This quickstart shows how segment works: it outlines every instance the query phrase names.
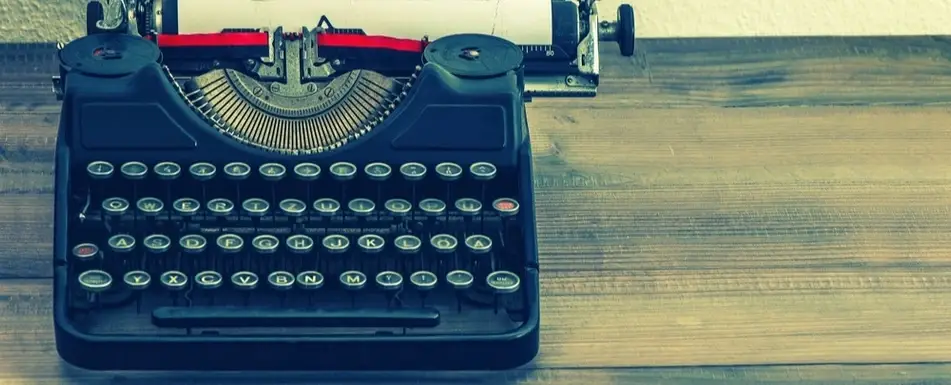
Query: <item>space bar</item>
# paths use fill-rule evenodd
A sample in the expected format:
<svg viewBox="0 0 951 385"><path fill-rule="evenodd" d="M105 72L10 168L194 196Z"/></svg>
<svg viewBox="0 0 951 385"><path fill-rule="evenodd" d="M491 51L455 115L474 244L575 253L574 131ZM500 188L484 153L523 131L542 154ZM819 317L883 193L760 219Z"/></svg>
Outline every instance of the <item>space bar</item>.
<svg viewBox="0 0 951 385"><path fill-rule="evenodd" d="M181 328L227 328L250 327L381 327L414 328L437 327L440 322L440 313L435 308L366 309L345 308L341 309L262 308L243 307L160 307L152 311L152 324L158 327Z"/></svg>

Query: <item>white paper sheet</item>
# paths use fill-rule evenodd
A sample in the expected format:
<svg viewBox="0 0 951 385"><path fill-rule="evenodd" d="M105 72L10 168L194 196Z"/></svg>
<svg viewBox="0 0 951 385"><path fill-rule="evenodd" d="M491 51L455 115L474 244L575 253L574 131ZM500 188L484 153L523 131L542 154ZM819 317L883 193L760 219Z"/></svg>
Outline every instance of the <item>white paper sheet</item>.
<svg viewBox="0 0 951 385"><path fill-rule="evenodd" d="M400 38L420 38L427 35L432 40L447 35L462 33L478 33L495 35L523 45L547 45L552 43L552 19L551 0L178 0L178 34L215 33L227 28L275 28L281 26L286 31L295 31L302 27L315 28L322 15L326 16L335 28L361 28L369 35L382 35Z"/></svg>

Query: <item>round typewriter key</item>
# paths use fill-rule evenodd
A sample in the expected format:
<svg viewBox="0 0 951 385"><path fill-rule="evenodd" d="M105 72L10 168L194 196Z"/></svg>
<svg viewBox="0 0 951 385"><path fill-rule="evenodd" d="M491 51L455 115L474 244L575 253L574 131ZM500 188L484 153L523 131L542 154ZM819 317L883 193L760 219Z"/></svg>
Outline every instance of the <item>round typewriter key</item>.
<svg viewBox="0 0 951 385"><path fill-rule="evenodd" d="M143 244L147 250L153 253L162 253L169 250L171 245L171 241L169 237L165 235L158 234L154 234L148 236L143 239Z"/></svg>
<svg viewBox="0 0 951 385"><path fill-rule="evenodd" d="M135 180L141 179L145 177L148 172L148 167L144 163L138 162L126 162L120 166L120 172L126 179Z"/></svg>
<svg viewBox="0 0 951 385"><path fill-rule="evenodd" d="M180 176L182 169L180 165L176 163L172 162L160 162L153 167L153 171L158 178L164 180L172 180L177 178Z"/></svg>
<svg viewBox="0 0 951 385"><path fill-rule="evenodd" d="M485 181L493 179L497 175L497 170L496 166L490 163L486 162L478 162L470 165L470 172L475 180L480 180Z"/></svg>
<svg viewBox="0 0 951 385"><path fill-rule="evenodd" d="M200 208L200 203L198 200L191 198L181 198L174 201L172 206L174 211L178 214L182 216L192 216L197 213Z"/></svg>
<svg viewBox="0 0 951 385"><path fill-rule="evenodd" d="M391 271L383 271L376 275L375 280L376 284L380 289L388 291L397 290L402 288L403 281L403 277L399 273Z"/></svg>
<svg viewBox="0 0 951 385"><path fill-rule="evenodd" d="M277 290L287 290L291 289L294 285L295 281L295 276L289 272L283 271L276 271L269 274L267 278L269 285L273 288Z"/></svg>
<svg viewBox="0 0 951 385"><path fill-rule="evenodd" d="M329 252L334 253L342 253L347 251L349 247L349 240L346 236L335 234L331 234L333 235L328 235L323 238L322 243L323 247Z"/></svg>
<svg viewBox="0 0 951 385"><path fill-rule="evenodd" d="M459 164L448 162L438 164L435 168L436 172L442 180L449 181L453 181L458 180L461 176L463 172L463 168Z"/></svg>
<svg viewBox="0 0 951 385"><path fill-rule="evenodd" d="M397 216L404 216L408 214L412 209L412 205L409 201L402 199L389 199L384 204L385 209L392 215Z"/></svg>
<svg viewBox="0 0 951 385"><path fill-rule="evenodd" d="M221 198L216 198L207 202L207 208L210 213L215 216L227 216L232 215L234 210L235 206L233 202L227 199Z"/></svg>
<svg viewBox="0 0 951 385"><path fill-rule="evenodd" d="M235 273L231 277L231 282L235 288L243 290L250 290L256 288L259 282L258 276L252 272L244 271L240 271Z"/></svg>
<svg viewBox="0 0 951 385"><path fill-rule="evenodd" d="M256 252L263 254L269 254L274 253L277 249L280 243L277 237L267 234L259 235L252 239L252 246Z"/></svg>
<svg viewBox="0 0 951 385"><path fill-rule="evenodd" d="M286 246L290 252L298 254L304 254L308 253L313 249L314 245L314 241L311 237L306 235L299 234L297 235L292 235L286 239Z"/></svg>
<svg viewBox="0 0 951 385"><path fill-rule="evenodd" d="M189 173L195 180L204 181L212 179L216 173L216 167L210 163L202 162L197 163L193 164L189 167Z"/></svg>
<svg viewBox="0 0 951 385"><path fill-rule="evenodd" d="M439 253L451 253L455 251L458 245L457 239L451 235L445 234L438 234L431 237L430 242L431 246Z"/></svg>
<svg viewBox="0 0 951 385"><path fill-rule="evenodd" d="M367 278L365 274L361 272L357 271L346 271L340 275L339 279L344 288L351 290L358 290L363 288L367 282Z"/></svg>
<svg viewBox="0 0 951 385"><path fill-rule="evenodd" d="M441 200L433 198L427 198L419 202L419 207L426 215L431 216L436 216L444 214L446 209L446 204Z"/></svg>
<svg viewBox="0 0 951 385"><path fill-rule="evenodd" d="M318 289L323 286L324 280L323 276L321 273L314 271L305 271L298 274L295 281L298 287L305 290L313 290Z"/></svg>
<svg viewBox="0 0 951 385"><path fill-rule="evenodd" d="M334 178L341 181L348 180L352 179L355 175L357 171L357 168L354 164L346 162L338 162L330 165L330 172Z"/></svg>
<svg viewBox="0 0 951 385"><path fill-rule="evenodd" d="M341 207L340 203L334 199L328 198L322 198L314 201L313 208L321 215L326 216L330 216L334 215L338 213Z"/></svg>
<svg viewBox="0 0 951 385"><path fill-rule="evenodd" d="M357 240L358 246L362 252L367 253L375 253L379 252L383 249L385 241L381 236L374 234L366 234L361 236Z"/></svg>
<svg viewBox="0 0 951 385"><path fill-rule="evenodd" d="M130 206L129 202L125 198L113 197L104 200L102 204L102 208L105 213L109 215L122 215L126 213Z"/></svg>
<svg viewBox="0 0 951 385"><path fill-rule="evenodd" d="M243 180L247 178L250 174L251 170L251 166L245 163L241 162L233 162L225 165L223 171L226 177L227 178L233 180Z"/></svg>
<svg viewBox="0 0 951 385"><path fill-rule="evenodd" d="M388 165L384 163L377 162L371 163L365 166L364 171L368 178L375 181L383 181L389 178L392 172L392 168Z"/></svg>
<svg viewBox="0 0 951 385"><path fill-rule="evenodd" d="M296 178L303 181L312 181L318 179L321 172L321 168L317 165L313 163L300 163L295 166L293 170Z"/></svg>
<svg viewBox="0 0 951 385"><path fill-rule="evenodd" d="M79 274L78 279L81 286L85 291L92 293L101 293L106 291L112 287L112 278L110 274L101 270L89 270Z"/></svg>
<svg viewBox="0 0 951 385"><path fill-rule="evenodd" d="M279 207L283 214L292 217L298 217L303 215L306 210L306 205L303 201L296 199L286 199L279 202Z"/></svg>
<svg viewBox="0 0 951 385"><path fill-rule="evenodd" d="M160 275L160 281L163 287L167 288L165 289L176 291L184 289L188 283L188 278L183 272L172 270L174 271L168 271Z"/></svg>
<svg viewBox="0 0 951 385"><path fill-rule="evenodd" d="M74 258L81 261L85 261L90 260L99 256L100 251L97 245L90 243L83 243L77 245L72 248L72 254Z"/></svg>
<svg viewBox="0 0 951 385"><path fill-rule="evenodd" d="M410 279L410 283L418 290L423 291L427 291L433 289L437 284L438 280L437 276L433 273L428 271L418 271L411 274Z"/></svg>
<svg viewBox="0 0 951 385"><path fill-rule="evenodd" d="M137 209L143 214L147 216L154 216L158 214L163 210L164 206L163 202L160 199L152 197L147 197L139 199L136 203Z"/></svg>
<svg viewBox="0 0 951 385"><path fill-rule="evenodd" d="M426 167L422 163L411 162L410 163L406 163L400 166L400 172L406 180L413 181L418 181L423 179L427 171Z"/></svg>
<svg viewBox="0 0 951 385"><path fill-rule="evenodd" d="M488 236L482 235L471 235L465 239L465 244L468 250L473 253L478 254L482 254L487 253L491 250L492 244L492 240Z"/></svg>
<svg viewBox="0 0 951 385"><path fill-rule="evenodd" d="M129 288L133 290L145 290L150 286L151 282L151 276L147 272L139 270L131 271L124 274L123 279L124 284Z"/></svg>
<svg viewBox="0 0 951 385"><path fill-rule="evenodd" d="M519 204L516 200L509 198L498 198L493 203L493 207L500 215L504 217L509 216L513 216L517 214L519 210Z"/></svg>
<svg viewBox="0 0 951 385"><path fill-rule="evenodd" d="M397 249L402 253L407 254L415 253L419 251L423 242L418 237L411 235L401 235L394 239L394 244Z"/></svg>
<svg viewBox="0 0 951 385"><path fill-rule="evenodd" d="M470 272L462 270L456 270L449 272L446 276L446 280L454 289L461 290L467 289L471 287L474 282L474 276Z"/></svg>
<svg viewBox="0 0 951 385"><path fill-rule="evenodd" d="M366 216L372 213L375 208L374 202L368 199L362 198L352 199L348 204L348 208L354 215L361 216Z"/></svg>
<svg viewBox="0 0 951 385"><path fill-rule="evenodd" d="M497 293L502 294L516 292L520 285L520 278L514 273L507 271L496 271L489 274L486 278L486 284Z"/></svg>
<svg viewBox="0 0 951 385"><path fill-rule="evenodd" d="M283 165L276 163L267 163L259 166L259 172L264 180L269 181L277 181L282 179L286 174L286 169Z"/></svg>
<svg viewBox="0 0 951 385"><path fill-rule="evenodd" d="M266 215L269 209L269 204L266 200L258 198L251 198L242 202L242 208L249 216L256 217L260 217Z"/></svg>
<svg viewBox="0 0 951 385"><path fill-rule="evenodd" d="M463 198L456 200L455 207L462 215L473 216L478 214L482 209L482 203L476 199L470 198Z"/></svg>
<svg viewBox="0 0 951 385"><path fill-rule="evenodd" d="M117 234L119 235L114 235L108 239L108 245L113 251L121 253L128 252L134 249L136 243L135 238L130 235L124 234Z"/></svg>
<svg viewBox="0 0 951 385"><path fill-rule="evenodd" d="M207 242L206 238L200 235L194 234L189 234L191 235L186 235L180 238L179 244L183 251L187 253L194 254L203 252L207 246Z"/></svg>
<svg viewBox="0 0 951 385"><path fill-rule="evenodd" d="M106 179L112 176L114 172L114 167L111 163L103 161L95 161L88 164L86 169L89 176L94 179Z"/></svg>
<svg viewBox="0 0 951 385"><path fill-rule="evenodd" d="M223 278L221 274L215 271L212 271L202 271L196 274L194 278L196 284L199 288L208 290L212 289L216 289L222 286Z"/></svg>
<svg viewBox="0 0 951 385"><path fill-rule="evenodd" d="M224 234L219 236L216 240L216 244L223 252L228 253L236 253L241 251L243 247L243 240L240 236L233 234Z"/></svg>

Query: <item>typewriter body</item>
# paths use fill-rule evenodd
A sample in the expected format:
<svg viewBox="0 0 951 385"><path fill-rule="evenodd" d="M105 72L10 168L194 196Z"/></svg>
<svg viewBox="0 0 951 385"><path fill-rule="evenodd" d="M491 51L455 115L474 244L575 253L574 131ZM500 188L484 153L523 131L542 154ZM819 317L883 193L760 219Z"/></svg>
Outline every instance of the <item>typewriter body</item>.
<svg viewBox="0 0 951 385"><path fill-rule="evenodd" d="M549 3L552 45L540 46L533 40L448 30L417 37L371 34L364 25L331 26L340 14L305 10L313 28L262 16L276 24L257 28L235 14L232 28L184 33L175 30L189 8L186 0L120 2L117 13L93 1L88 8L88 35L60 47L61 72L53 86L63 104L56 154L54 310L57 348L64 360L80 367L103 370L468 370L512 368L532 361L539 349L539 284L531 152L524 104L533 96L593 96L597 83L597 39L621 40L622 54L633 54L633 14L628 5L620 11L619 22L599 23L595 3L556 0ZM405 7L423 7L433 2L405 0ZM575 14L575 35L562 19Z"/></svg>

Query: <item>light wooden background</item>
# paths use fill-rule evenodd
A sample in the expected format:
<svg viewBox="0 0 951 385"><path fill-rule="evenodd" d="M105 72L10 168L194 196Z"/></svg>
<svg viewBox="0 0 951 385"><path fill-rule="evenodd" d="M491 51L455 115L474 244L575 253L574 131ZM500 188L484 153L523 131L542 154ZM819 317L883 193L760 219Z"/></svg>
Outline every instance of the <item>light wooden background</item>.
<svg viewBox="0 0 951 385"><path fill-rule="evenodd" d="M51 153L58 111L47 91L48 53L23 53L0 72L0 384L89 384L93 383L178 384L360 383L609 384L940 384L951 383L951 296L951 80L951 40L937 37L884 38L670 39L643 41L635 59L618 57L613 46L605 47L605 82L597 99L534 102L529 110L536 153L544 322L542 355L526 369L502 373L308 374L228 374L92 373L61 364L53 347L50 313Z"/></svg>

